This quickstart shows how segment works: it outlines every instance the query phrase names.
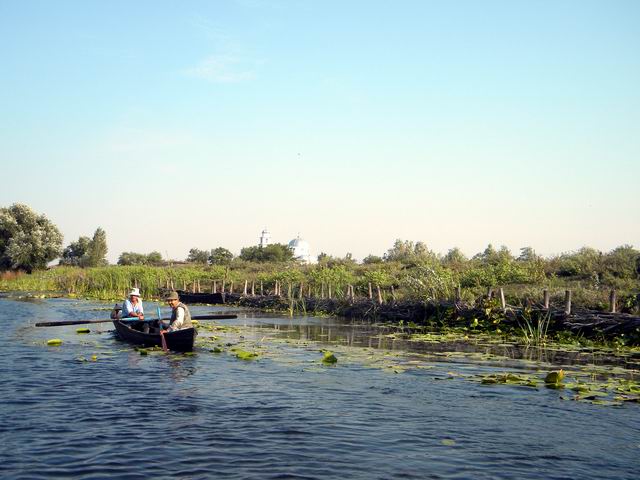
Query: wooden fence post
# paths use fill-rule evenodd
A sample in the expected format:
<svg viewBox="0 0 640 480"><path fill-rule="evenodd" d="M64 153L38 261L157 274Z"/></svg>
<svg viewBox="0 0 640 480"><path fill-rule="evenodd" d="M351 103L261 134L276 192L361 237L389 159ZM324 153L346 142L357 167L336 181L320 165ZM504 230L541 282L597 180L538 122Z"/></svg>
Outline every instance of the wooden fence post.
<svg viewBox="0 0 640 480"><path fill-rule="evenodd" d="M234 285L234 281L231 281L229 288L229 293L233 294Z"/></svg>
<svg viewBox="0 0 640 480"><path fill-rule="evenodd" d="M214 280L212 284L212 293L215 294L217 293L217 281Z"/></svg>
<svg viewBox="0 0 640 480"><path fill-rule="evenodd" d="M501 307L503 311L506 310L506 304L504 292L503 287L499 288L499 293L500 297Z"/></svg>
<svg viewBox="0 0 640 480"><path fill-rule="evenodd" d="M383 304L383 300L381 290L379 285L377 284L376 283L377 294L378 300L378 302L381 306Z"/></svg>
<svg viewBox="0 0 640 480"><path fill-rule="evenodd" d="M251 289L251 296L255 296L255 280L252 280Z"/></svg>
<svg viewBox="0 0 640 480"><path fill-rule="evenodd" d="M571 313L571 300L572 294L571 290L566 290L565 293L565 297L564 314L566 315L570 315Z"/></svg>
<svg viewBox="0 0 640 480"><path fill-rule="evenodd" d="M263 282L261 279L260 284L260 295L262 296L264 295Z"/></svg>
<svg viewBox="0 0 640 480"><path fill-rule="evenodd" d="M550 309L549 308L550 298L548 289L544 289L543 292L543 308L546 310Z"/></svg>
<svg viewBox="0 0 640 480"><path fill-rule="evenodd" d="M609 301L610 313L616 313L617 307L617 294L615 289L612 289L610 293Z"/></svg>
<svg viewBox="0 0 640 480"><path fill-rule="evenodd" d="M221 289L221 293L225 293L226 279L224 278L223 277Z"/></svg>
<svg viewBox="0 0 640 480"><path fill-rule="evenodd" d="M201 283L199 278L197 281L197 285L198 293L201 293Z"/></svg>
<svg viewBox="0 0 640 480"><path fill-rule="evenodd" d="M373 299L372 286L371 282L369 282L368 285L368 291L369 299Z"/></svg>
<svg viewBox="0 0 640 480"><path fill-rule="evenodd" d="M330 283L328 283L328 299L331 299L332 297L332 284Z"/></svg>
<svg viewBox="0 0 640 480"><path fill-rule="evenodd" d="M246 296L248 292L248 281L249 280L245 279L244 286L243 295Z"/></svg>

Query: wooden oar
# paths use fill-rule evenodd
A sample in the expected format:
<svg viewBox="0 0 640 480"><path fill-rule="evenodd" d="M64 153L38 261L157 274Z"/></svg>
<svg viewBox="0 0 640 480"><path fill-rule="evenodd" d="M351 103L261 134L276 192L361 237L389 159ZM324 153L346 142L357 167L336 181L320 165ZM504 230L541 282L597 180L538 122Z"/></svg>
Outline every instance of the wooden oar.
<svg viewBox="0 0 640 480"><path fill-rule="evenodd" d="M113 322L113 319L106 319L104 320L79 320L69 321L47 322L40 322L35 324L36 327L48 327L72 325ZM192 316L191 319L196 320L213 320L234 319L238 316L234 314L221 314L219 315L204 315ZM125 322L134 321L141 321L134 317L135 318L125 318L120 320ZM145 319L146 322L156 321L158 319L151 319L147 320ZM171 320L167 318L159 320Z"/></svg>

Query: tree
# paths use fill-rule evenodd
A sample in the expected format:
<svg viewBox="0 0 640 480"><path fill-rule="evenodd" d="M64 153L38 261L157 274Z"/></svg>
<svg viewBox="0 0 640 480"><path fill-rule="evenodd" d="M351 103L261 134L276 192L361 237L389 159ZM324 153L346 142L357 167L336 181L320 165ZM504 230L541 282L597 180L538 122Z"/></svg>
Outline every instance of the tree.
<svg viewBox="0 0 640 480"><path fill-rule="evenodd" d="M533 261L537 259L538 257L535 251L532 247L524 247L520 248L521 253L517 260L520 261Z"/></svg>
<svg viewBox="0 0 640 480"><path fill-rule="evenodd" d="M39 215L26 205L22 204L14 204L9 208L0 208L0 269L23 269L30 273L34 269L45 268L47 263L58 257L62 251L62 235L56 226L43 215Z"/></svg>
<svg viewBox="0 0 640 480"><path fill-rule="evenodd" d="M77 241L69 244L64 250L62 254L62 257L59 262L60 265L75 266L82 266L82 261L87 253L91 241L88 237L82 236Z"/></svg>
<svg viewBox="0 0 640 480"><path fill-rule="evenodd" d="M369 255L363 259L362 263L366 265L371 264L378 264L383 262L383 261L382 257L376 256L371 254Z"/></svg>
<svg viewBox="0 0 640 480"><path fill-rule="evenodd" d="M189 250L189 254L186 260L187 262L196 263L207 264L209 260L210 255L208 251L195 248Z"/></svg>
<svg viewBox="0 0 640 480"><path fill-rule="evenodd" d="M267 262L285 262L293 260L293 251L287 245L276 243L275 244L271 244L264 247L258 246L246 247L241 250L240 258L247 261L260 262L262 263Z"/></svg>
<svg viewBox="0 0 640 480"><path fill-rule="evenodd" d="M154 251L145 256L147 257L146 259L147 265L155 266L159 266L164 265L164 261L160 252L156 251Z"/></svg>
<svg viewBox="0 0 640 480"><path fill-rule="evenodd" d="M124 266L131 265L142 265L159 266L165 264L160 253L155 251L146 255L144 254L132 252L123 252L120 256L117 263Z"/></svg>
<svg viewBox="0 0 640 480"><path fill-rule="evenodd" d="M227 249L222 247L218 247L218 248L211 250L211 253L209 257L209 262L213 265L229 265L233 259L233 254Z"/></svg>
<svg viewBox="0 0 640 480"><path fill-rule="evenodd" d="M458 247L454 247L448 251L446 255L443 257L442 262L445 266L451 269L458 271L464 268L465 265L468 261L467 257L464 254Z"/></svg>
<svg viewBox="0 0 640 480"><path fill-rule="evenodd" d="M108 252L106 236L106 232L99 226L95 231L94 235L87 248L86 254L82 262L82 266L89 267L94 267L107 265L108 263L106 256Z"/></svg>

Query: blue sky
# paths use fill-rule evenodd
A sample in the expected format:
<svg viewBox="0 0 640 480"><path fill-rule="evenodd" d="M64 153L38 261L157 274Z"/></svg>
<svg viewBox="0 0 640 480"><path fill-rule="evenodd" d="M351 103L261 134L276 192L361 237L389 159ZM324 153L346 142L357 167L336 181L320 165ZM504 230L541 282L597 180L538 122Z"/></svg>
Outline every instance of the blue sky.
<svg viewBox="0 0 640 480"><path fill-rule="evenodd" d="M190 248L226 247L235 252L256 242L262 228L268 227L275 241L285 242L299 234L310 242L314 253L380 255L398 238L423 241L438 253L457 246L471 256L491 243L517 249L528 245L547 255L589 246L607 250L626 243L640 247L640 2L630 1L276 1L262 0L155 2L12 2L0 0L0 163L3 176L0 206L23 202L46 215L63 230L66 244L103 226L107 232L112 262L123 251L157 251L174 258L184 258Z"/></svg>

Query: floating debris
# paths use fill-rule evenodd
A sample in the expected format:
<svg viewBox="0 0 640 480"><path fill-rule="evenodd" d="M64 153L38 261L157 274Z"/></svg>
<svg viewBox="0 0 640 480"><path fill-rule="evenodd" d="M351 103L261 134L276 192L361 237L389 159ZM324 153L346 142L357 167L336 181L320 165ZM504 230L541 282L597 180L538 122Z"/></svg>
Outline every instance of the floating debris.
<svg viewBox="0 0 640 480"><path fill-rule="evenodd" d="M54 338L47 341L47 345L50 346L60 346L63 342L62 340L58 338Z"/></svg>
<svg viewBox="0 0 640 480"><path fill-rule="evenodd" d="M79 334L85 334L90 333L90 329L88 328L78 328L77 330L76 328L76 333Z"/></svg>

